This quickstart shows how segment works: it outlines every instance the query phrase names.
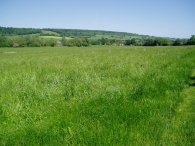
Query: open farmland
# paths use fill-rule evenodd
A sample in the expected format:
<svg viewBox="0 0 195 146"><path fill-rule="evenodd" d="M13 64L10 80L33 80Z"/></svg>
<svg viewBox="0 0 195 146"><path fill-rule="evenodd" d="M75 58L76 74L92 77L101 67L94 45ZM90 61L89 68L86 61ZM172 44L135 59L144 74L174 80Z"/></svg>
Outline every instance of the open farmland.
<svg viewBox="0 0 195 146"><path fill-rule="evenodd" d="M17 48L0 48L0 145L89 145L96 145L100 146L107 145L172 145L195 145L195 88L189 84L193 78L189 76L195 71L195 46L169 47L125 47L103 46L94 46L92 47L69 47Z"/></svg>

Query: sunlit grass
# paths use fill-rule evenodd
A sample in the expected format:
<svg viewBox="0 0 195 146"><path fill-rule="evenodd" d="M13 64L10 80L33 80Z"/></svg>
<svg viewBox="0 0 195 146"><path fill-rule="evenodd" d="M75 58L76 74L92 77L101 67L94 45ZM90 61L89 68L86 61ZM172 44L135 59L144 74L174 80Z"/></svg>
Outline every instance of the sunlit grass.
<svg viewBox="0 0 195 146"><path fill-rule="evenodd" d="M183 114L194 113L195 110L191 107L193 100L193 90L187 91L189 87L189 76L195 67L195 47L131 47L95 46L97 47L77 48L72 47L40 48L0 48L0 52L16 52L14 53L0 53L0 145L107 145L192 145L194 142L194 128L195 122L192 116L183 116ZM185 100L187 95L190 102L190 103Z"/></svg>
<svg viewBox="0 0 195 146"><path fill-rule="evenodd" d="M49 39L62 39L62 37L58 36L40 36L40 38Z"/></svg>

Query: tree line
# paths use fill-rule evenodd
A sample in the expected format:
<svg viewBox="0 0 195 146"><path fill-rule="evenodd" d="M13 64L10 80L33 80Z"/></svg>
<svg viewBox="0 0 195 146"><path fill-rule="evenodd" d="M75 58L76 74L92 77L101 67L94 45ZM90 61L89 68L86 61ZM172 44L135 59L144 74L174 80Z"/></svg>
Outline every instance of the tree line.
<svg viewBox="0 0 195 146"><path fill-rule="evenodd" d="M195 37L193 34L190 39L174 39L174 40L163 38L158 37L154 38L149 38L141 40L142 39L136 39L134 38L130 40L126 40L124 44L128 46L130 45L137 46L175 46L190 45L195 45Z"/></svg>
<svg viewBox="0 0 195 146"><path fill-rule="evenodd" d="M42 39L37 36L23 36L11 38L3 36L0 36L0 47L33 47L50 46L56 46L57 42L55 40L51 39Z"/></svg>
<svg viewBox="0 0 195 146"><path fill-rule="evenodd" d="M17 28L7 27L9 28L5 27L0 27L0 34L8 36L6 35L13 35L11 36L20 35L26 35L33 34L37 34L41 33L41 29L26 28Z"/></svg>
<svg viewBox="0 0 195 146"><path fill-rule="evenodd" d="M172 46L191 45L195 45L195 37L194 35L189 39L177 39L173 40L164 38L156 38L158 37L152 38L148 38L144 39L134 38L126 40L122 40L103 38L97 39L79 38L75 38L67 39L64 37L63 36L61 40L55 39L47 39L41 38L38 36L16 36L12 37L0 36L0 47L32 47L51 46L51 47L58 46L67 46L72 47L70 46L85 47L91 45L114 45L118 46L122 45L131 46Z"/></svg>

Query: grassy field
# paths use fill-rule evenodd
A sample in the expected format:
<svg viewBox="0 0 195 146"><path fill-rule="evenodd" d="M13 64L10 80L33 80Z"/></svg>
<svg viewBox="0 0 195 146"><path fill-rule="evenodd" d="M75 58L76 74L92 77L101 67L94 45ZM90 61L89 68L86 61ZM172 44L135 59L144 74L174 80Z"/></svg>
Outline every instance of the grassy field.
<svg viewBox="0 0 195 146"><path fill-rule="evenodd" d="M61 40L63 38L59 36L40 36L40 38L47 39L52 39Z"/></svg>
<svg viewBox="0 0 195 146"><path fill-rule="evenodd" d="M115 145L119 146L123 145L150 146L154 145L173 146L195 145L195 88L189 85L190 79L190 75L195 68L195 46L183 47L131 47L95 46L97 47L77 48L72 47L70 48L62 47L50 48L0 48L0 145L5 145L9 146L14 145L23 146L36 145L96 145L100 146Z"/></svg>

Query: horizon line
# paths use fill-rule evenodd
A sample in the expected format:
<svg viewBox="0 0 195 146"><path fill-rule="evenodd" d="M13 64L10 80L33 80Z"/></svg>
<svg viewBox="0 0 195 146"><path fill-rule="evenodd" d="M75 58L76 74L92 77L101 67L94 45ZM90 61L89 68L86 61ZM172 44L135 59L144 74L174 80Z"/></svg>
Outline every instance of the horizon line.
<svg viewBox="0 0 195 146"><path fill-rule="evenodd" d="M188 39L190 38L181 37L183 38L175 37L159 36L152 35L142 34L129 32L121 31L109 30L93 29L87 29L83 28L85 29L80 28L82 29L76 28L57 28L53 27L55 28L47 27L25 27L5 26L0 25L0 27L9 28L15 28L22 29L20 28L31 29L57 29L72 30L81 30L86 31L84 30L89 31L99 31L108 32L123 33L138 35L144 36L155 37L163 38L176 39ZM192 34L191 35L192 37Z"/></svg>

